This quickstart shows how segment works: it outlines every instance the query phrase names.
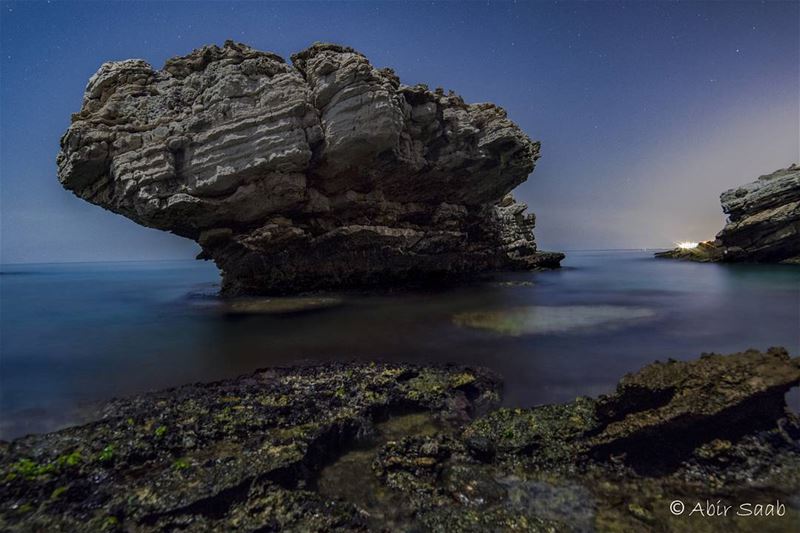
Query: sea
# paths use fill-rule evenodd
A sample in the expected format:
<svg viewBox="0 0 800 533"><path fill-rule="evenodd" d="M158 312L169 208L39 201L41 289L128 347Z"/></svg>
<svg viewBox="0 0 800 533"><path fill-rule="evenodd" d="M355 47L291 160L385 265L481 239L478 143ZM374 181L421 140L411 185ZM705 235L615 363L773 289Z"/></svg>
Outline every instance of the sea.
<svg viewBox="0 0 800 533"><path fill-rule="evenodd" d="M214 264L197 261L172 261L1 265L0 270L0 439L8 440L30 433L47 432L91 419L103 401L152 390L235 377L261 368L332 361L397 361L417 363L454 363L489 367L504 377L504 404L522 407L611 393L620 377L656 360L690 360L705 352L725 353L783 345L794 356L800 355L800 268L794 266L703 264L653 258L652 251L569 251L561 269L555 271L495 274L462 284L398 290L323 294L330 305L301 310L285 305L279 313L232 313L230 303L218 298L219 276ZM798 389L789 392L789 404L796 410L800 404Z"/></svg>

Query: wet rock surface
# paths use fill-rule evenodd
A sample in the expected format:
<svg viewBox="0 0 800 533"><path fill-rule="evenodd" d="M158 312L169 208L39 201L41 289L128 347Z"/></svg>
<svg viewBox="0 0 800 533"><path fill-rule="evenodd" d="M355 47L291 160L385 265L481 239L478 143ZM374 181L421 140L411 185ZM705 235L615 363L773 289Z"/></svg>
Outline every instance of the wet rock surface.
<svg viewBox="0 0 800 533"><path fill-rule="evenodd" d="M214 260L222 272L224 294L283 293L326 288L394 284L426 278L453 278L496 269L556 268L564 255L538 251L532 234L536 218L508 194L532 172L541 147L509 120L504 110L490 103L468 104L455 93L402 84L391 69L373 67L364 55L348 47L318 43L292 56L290 64L277 55L228 41L223 47L208 46L169 60L160 71L140 59L105 63L88 82L82 106L62 140L58 163L60 183L79 197L143 224L193 239L202 247L201 257Z"/></svg>
<svg viewBox="0 0 800 533"><path fill-rule="evenodd" d="M787 391L800 382L800 359L791 360L785 350L774 348L765 353L747 352L725 356L708 353L689 363L674 361L652 364L635 374L624 377L620 382L614 395L600 399L597 405L598 418L604 425L603 430L590 441L592 452L609 454L624 453L628 460L637 460L641 468L650 469L663 465L676 464L703 443L719 438L734 440L754 430L775 428L782 415ZM654 461L651 455L657 455L660 461Z"/></svg>
<svg viewBox="0 0 800 533"><path fill-rule="evenodd" d="M368 364L332 364L315 367L265 370L232 381L188 386L110 403L96 423L40 436L29 436L4 444L0 453L0 499L4 502L1 525L22 530L64 531L116 529L169 530L173 529L220 530L293 529L299 531L337 528L364 529L364 518L355 506L322 498L310 489L323 465L374 434L376 422L409 411L425 411L447 423L458 424L498 399L498 378L480 369Z"/></svg>
<svg viewBox="0 0 800 533"><path fill-rule="evenodd" d="M657 257L682 259L706 262L759 262L800 264L800 167L796 164L761 177L750 183L724 192L720 197L723 211L728 215L728 222L713 241L706 241L691 249L678 248L656 254Z"/></svg>
<svg viewBox="0 0 800 533"><path fill-rule="evenodd" d="M478 368L372 364L332 364L302 368L264 370L234 380L189 386L109 403L98 422L45 435L29 436L3 445L0 454L0 526L5 530L35 531L266 530L321 531L792 531L800 517L800 421L785 408L785 393L800 382L800 361L777 348L728 355L706 354L694 361L655 363L622 379L614 393L597 399L579 398L569 404L488 410L499 401L499 378ZM704 517L671 514L669 504L677 498L689 504L719 499L728 504L784 504L783 515Z"/></svg>

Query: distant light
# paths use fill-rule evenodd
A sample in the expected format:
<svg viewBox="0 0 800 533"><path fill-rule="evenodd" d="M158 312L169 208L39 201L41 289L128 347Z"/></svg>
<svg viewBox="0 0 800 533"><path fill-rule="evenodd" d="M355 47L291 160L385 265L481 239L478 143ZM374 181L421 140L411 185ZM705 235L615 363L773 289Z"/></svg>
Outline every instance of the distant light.
<svg viewBox="0 0 800 533"><path fill-rule="evenodd" d="M700 243L696 242L685 241L683 242L678 242L677 244L678 248L687 250L696 248L699 244Z"/></svg>

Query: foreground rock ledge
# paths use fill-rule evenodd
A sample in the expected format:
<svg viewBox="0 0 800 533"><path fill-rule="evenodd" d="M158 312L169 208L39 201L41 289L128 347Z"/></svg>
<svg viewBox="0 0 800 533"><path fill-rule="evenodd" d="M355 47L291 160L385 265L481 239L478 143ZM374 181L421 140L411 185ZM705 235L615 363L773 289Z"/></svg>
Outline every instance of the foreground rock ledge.
<svg viewBox="0 0 800 533"><path fill-rule="evenodd" d="M715 240L702 242L695 248L687 249L678 248L654 254L658 257L690 260L702 262L748 262L800 264L800 166L795 164L767 175L760 176L757 180L737 188L728 190L721 195L721 202L724 213L729 217L727 224L717 235Z"/></svg>
<svg viewBox="0 0 800 533"><path fill-rule="evenodd" d="M62 139L57 168L60 182L79 197L143 224L193 239L202 247L201 257L214 259L223 274L223 293L278 293L312 289L386 284L431 277L451 277L498 269L531 269L557 267L563 254L538 252L533 236L534 216L508 194L532 173L541 148L508 119L504 110L492 104L467 104L457 94L402 84L392 70L374 68L365 56L348 47L318 43L292 57L292 65L277 55L228 41L223 47L208 46L169 60L160 71L140 59L105 63L87 84L82 107Z"/></svg>
<svg viewBox="0 0 800 533"><path fill-rule="evenodd" d="M614 394L597 399L581 398L567 404L485 412L499 400L499 380L486 370L453 366L432 367L392 364L331 364L305 368L264 370L235 380L188 386L110 403L99 422L2 444L0 451L0 529L28 531L252 531L411 530L434 531L689 531L701 524L704 531L791 531L800 517L796 495L800 487L800 422L785 408L784 395L800 381L800 360L775 347L764 353L752 351L729 355L706 354L696 361L656 363L622 379ZM689 502L721 499L725 503L784 503L784 516L718 518L712 521L671 515L668 504L676 498Z"/></svg>

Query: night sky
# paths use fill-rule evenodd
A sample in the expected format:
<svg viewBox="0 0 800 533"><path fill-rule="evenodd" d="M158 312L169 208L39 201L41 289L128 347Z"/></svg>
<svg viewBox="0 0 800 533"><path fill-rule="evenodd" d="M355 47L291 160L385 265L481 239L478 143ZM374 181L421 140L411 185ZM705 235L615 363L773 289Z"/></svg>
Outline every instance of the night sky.
<svg viewBox="0 0 800 533"><path fill-rule="evenodd" d="M198 249L193 242L144 227L73 197L58 185L55 160L59 138L68 126L70 114L79 110L86 81L104 61L141 57L159 69L169 56L186 54L200 46L233 39L286 57L318 40L352 45L379 67L392 66L405 84L423 83L455 90L470 102L490 101L507 108L510 117L542 145L542 157L532 177L515 192L538 216L536 236L541 248L555 250L667 247L676 241L712 238L725 221L718 202L722 191L799 160L800 2L626 3L512 2L440 3L199 3L1 2L0 166L2 223L2 263L25 262L192 258Z"/></svg>

